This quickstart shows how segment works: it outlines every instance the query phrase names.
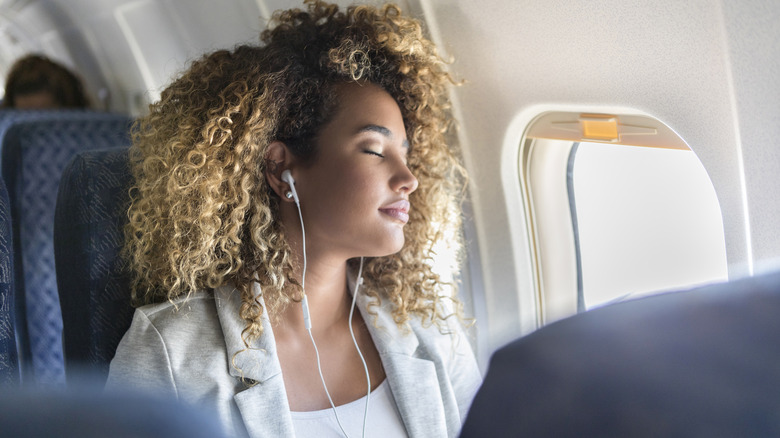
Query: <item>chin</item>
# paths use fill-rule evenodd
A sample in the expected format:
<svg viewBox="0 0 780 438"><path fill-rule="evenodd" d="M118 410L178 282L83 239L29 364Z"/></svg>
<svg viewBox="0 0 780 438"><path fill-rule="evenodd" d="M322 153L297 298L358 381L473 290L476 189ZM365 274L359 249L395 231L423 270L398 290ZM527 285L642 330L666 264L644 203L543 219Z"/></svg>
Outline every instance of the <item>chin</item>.
<svg viewBox="0 0 780 438"><path fill-rule="evenodd" d="M371 256L373 257L381 257L393 255L399 253L403 249L405 241L402 237L400 240L394 240L383 245L381 245L381 249Z"/></svg>
<svg viewBox="0 0 780 438"><path fill-rule="evenodd" d="M401 251L403 248L405 244L405 238L401 234L401 238L397 241L393 247L391 254L395 254Z"/></svg>

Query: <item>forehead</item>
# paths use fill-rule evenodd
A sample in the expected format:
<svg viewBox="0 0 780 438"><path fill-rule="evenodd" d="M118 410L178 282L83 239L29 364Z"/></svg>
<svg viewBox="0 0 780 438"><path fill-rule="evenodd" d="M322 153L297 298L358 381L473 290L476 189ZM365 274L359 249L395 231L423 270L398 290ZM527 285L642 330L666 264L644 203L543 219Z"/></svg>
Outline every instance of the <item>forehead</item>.
<svg viewBox="0 0 780 438"><path fill-rule="evenodd" d="M397 103L390 94L380 87L371 83L349 83L336 85L337 108L331 124L335 123L346 129L351 129L355 133L367 130L396 136L400 139L406 139L405 127L401 111ZM380 127L380 129L364 129L369 126ZM391 132L382 132L382 127Z"/></svg>

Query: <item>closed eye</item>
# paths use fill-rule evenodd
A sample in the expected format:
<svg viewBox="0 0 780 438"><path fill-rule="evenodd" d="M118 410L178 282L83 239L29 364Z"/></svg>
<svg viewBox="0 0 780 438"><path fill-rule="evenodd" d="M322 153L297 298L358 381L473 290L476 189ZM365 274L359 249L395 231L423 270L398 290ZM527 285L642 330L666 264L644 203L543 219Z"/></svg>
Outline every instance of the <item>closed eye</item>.
<svg viewBox="0 0 780 438"><path fill-rule="evenodd" d="M370 155L374 155L380 157L380 158L384 158L385 156L382 154L378 152L368 149L367 149L363 151L363 152Z"/></svg>

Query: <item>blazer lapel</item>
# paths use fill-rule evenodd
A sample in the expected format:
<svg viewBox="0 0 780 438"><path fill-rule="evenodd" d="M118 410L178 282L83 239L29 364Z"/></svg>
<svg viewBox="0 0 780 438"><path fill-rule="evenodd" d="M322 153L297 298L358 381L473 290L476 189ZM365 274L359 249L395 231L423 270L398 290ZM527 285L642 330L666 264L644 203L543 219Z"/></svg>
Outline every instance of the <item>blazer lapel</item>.
<svg viewBox="0 0 780 438"><path fill-rule="evenodd" d="M367 306L372 300L362 293L358 293L357 304L381 358L392 393L407 431L410 437L436 437L447 436L447 429L438 377L434 362L420 357L416 357L419 344L417 337L411 330L401 330L392 318L387 300L380 306L373 306L369 311ZM350 286L354 286L354 281L350 281Z"/></svg>
<svg viewBox="0 0 780 438"><path fill-rule="evenodd" d="M447 429L444 411L434 363L430 361L401 354L380 354L387 374L388 382L407 431L410 437L440 437L447 436Z"/></svg>
<svg viewBox="0 0 780 438"><path fill-rule="evenodd" d="M248 350L240 336L246 324L240 317L241 297L239 291L234 288L225 286L215 290L217 311L224 335L229 359L228 367L230 374L238 379L244 378L257 383L235 394L234 400L240 412L249 435L254 438L295 436L279 362L276 352L276 347L271 327L260 292L258 283L253 283L252 289L263 307L263 335L252 343Z"/></svg>
<svg viewBox="0 0 780 438"><path fill-rule="evenodd" d="M254 386L236 394L234 398L243 419L244 424L250 437L259 438L294 437L294 431L283 382L282 376L279 374L263 382L259 382Z"/></svg>

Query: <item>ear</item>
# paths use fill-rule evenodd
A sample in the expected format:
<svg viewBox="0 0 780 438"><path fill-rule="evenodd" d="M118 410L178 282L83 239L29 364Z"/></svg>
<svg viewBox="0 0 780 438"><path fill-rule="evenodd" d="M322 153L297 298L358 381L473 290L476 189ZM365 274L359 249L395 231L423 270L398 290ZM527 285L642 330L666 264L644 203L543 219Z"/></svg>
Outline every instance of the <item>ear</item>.
<svg viewBox="0 0 780 438"><path fill-rule="evenodd" d="M289 169L293 161L292 155L284 143L278 141L274 141L268 145L265 157L266 164L265 177L268 185L279 197L282 201L295 202L291 199L289 199L284 195L289 189L289 184L281 179L281 174L285 169Z"/></svg>

